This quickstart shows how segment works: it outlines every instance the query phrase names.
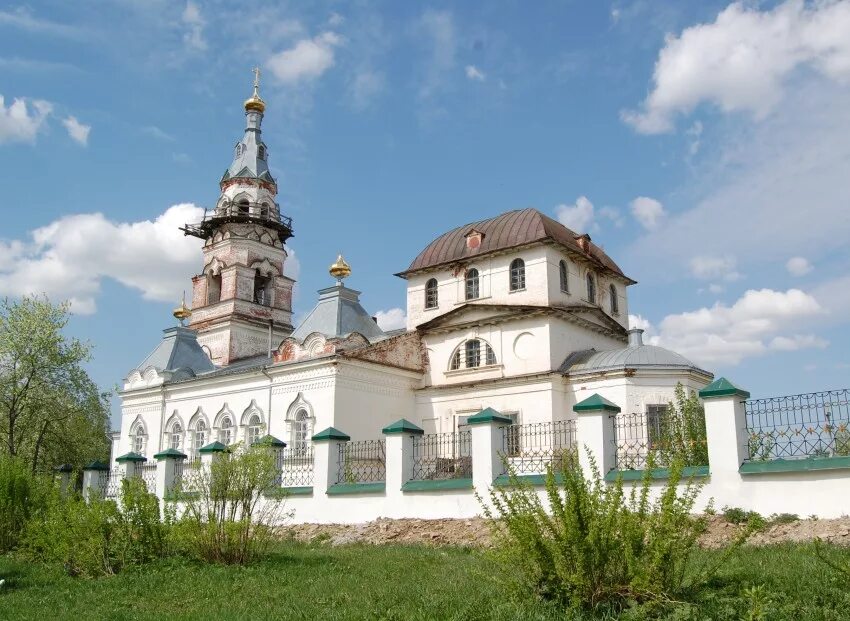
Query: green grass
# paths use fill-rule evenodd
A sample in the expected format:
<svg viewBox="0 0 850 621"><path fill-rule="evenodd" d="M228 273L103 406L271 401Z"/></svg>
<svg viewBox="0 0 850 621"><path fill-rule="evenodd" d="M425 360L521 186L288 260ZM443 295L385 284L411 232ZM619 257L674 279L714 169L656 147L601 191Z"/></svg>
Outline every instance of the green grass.
<svg viewBox="0 0 850 621"><path fill-rule="evenodd" d="M567 619L562 613L532 597L511 596L485 552L474 550L412 546L330 546L284 543L265 561L246 568L205 565L179 560L164 561L107 578L89 580L67 577L60 569L29 564L12 556L0 557L0 578L7 582L0 590L0 619L12 621L22 619L87 621L97 619L407 619ZM670 605L659 618L679 621L761 619L775 621L850 620L850 584L815 558L811 545L783 545L761 548L744 548L729 560L707 590L686 598L689 602ZM645 619L647 610L631 610L617 617L609 614L585 615L583 619ZM850 561L850 551L827 549L833 560ZM719 552L700 552L694 562L715 560Z"/></svg>

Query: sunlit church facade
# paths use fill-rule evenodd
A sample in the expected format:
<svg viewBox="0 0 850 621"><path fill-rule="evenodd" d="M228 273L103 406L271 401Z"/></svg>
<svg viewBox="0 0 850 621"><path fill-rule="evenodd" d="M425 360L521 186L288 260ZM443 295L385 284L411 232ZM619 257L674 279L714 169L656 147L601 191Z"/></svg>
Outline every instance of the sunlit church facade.
<svg viewBox="0 0 850 621"><path fill-rule="evenodd" d="M327 288L320 289L314 308L295 324L291 307L294 281L283 273L294 225L276 201L277 185L268 168L268 149L262 139L261 126L265 109L255 81L254 94L245 102L246 128L220 181L221 197L200 223L187 224L183 231L204 241L198 274L192 279L191 310L184 304L174 312L184 325L168 328L154 350L123 380L121 430L113 434L112 458L133 451L149 458L170 447L192 455L213 441L229 445L271 435L294 448L308 448L313 432L333 426L357 440L379 438L383 427L404 417L431 434L463 429L467 418L488 406L521 424L574 418L573 405L596 392L637 413L651 413L671 400L677 382L696 391L710 382L713 376L674 352L642 342L642 330L628 330L628 288L636 283L586 234L578 234L534 209L515 210L453 228L427 245L398 276L406 282L407 328L385 332L359 302L359 292L347 284L357 279L341 255L332 266Z"/></svg>

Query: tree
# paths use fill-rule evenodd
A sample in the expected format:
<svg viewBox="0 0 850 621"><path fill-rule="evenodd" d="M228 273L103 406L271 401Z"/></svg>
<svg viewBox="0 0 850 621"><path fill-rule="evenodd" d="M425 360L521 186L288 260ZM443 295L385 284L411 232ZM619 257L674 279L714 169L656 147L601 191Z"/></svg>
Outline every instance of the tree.
<svg viewBox="0 0 850 621"><path fill-rule="evenodd" d="M671 401L657 429L650 430L653 436L653 444L657 450L656 458L659 464L666 466L678 459L686 466L708 465L708 452L704 408L696 393L692 391L688 394L681 383L677 383L675 390L675 402Z"/></svg>
<svg viewBox="0 0 850 621"><path fill-rule="evenodd" d="M22 458L34 472L47 470L60 463L68 463L80 467L87 461L104 456L107 452L108 394L100 392L81 365L90 360L91 345L62 334L69 318L69 305L65 303L54 305L45 297L25 296L19 301L3 300L0 304L0 452Z"/></svg>

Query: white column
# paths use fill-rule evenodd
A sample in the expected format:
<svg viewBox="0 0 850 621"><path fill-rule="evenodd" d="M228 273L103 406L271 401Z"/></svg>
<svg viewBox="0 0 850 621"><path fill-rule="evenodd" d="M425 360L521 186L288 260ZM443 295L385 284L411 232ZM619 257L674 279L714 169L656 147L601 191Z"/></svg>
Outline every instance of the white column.
<svg viewBox="0 0 850 621"><path fill-rule="evenodd" d="M704 403L710 474L712 485L740 484L739 468L748 456L747 447L748 440L744 402L750 396L748 392L739 388L724 378L719 378L698 392Z"/></svg>
<svg viewBox="0 0 850 621"><path fill-rule="evenodd" d="M83 498L88 503L92 498L99 499L103 498L103 482L100 474L109 472L109 467L101 462L95 461L84 467L83 474Z"/></svg>
<svg viewBox="0 0 850 621"><path fill-rule="evenodd" d="M328 488L337 483L339 464L339 455L340 447L350 440L350 437L337 429L330 427L312 436L312 440L314 448L314 471L313 492L314 498L323 498L327 492Z"/></svg>
<svg viewBox="0 0 850 621"><path fill-rule="evenodd" d="M572 409L577 413L576 430L576 439L579 456L579 462L584 473L588 479L592 478L591 456L595 459L599 474L603 477L615 467L614 425L613 416L620 412L620 407L597 394L590 397L576 404Z"/></svg>
<svg viewBox="0 0 850 621"><path fill-rule="evenodd" d="M64 497L69 494L71 474L72 474L73 468L70 464L64 464L55 468L55 477L59 490L61 496Z"/></svg>
<svg viewBox="0 0 850 621"><path fill-rule="evenodd" d="M471 429L473 485L477 493L483 498L489 497L490 490L496 477L502 472L502 461L503 427L510 425L512 421L490 407L466 420Z"/></svg>
<svg viewBox="0 0 850 621"><path fill-rule="evenodd" d="M424 434L424 430L405 419L401 419L382 429L386 441L385 452L386 462L385 466L386 474L386 496L399 498L403 495L402 486L412 478L413 466L413 441L415 436L420 436Z"/></svg>
<svg viewBox="0 0 850 621"><path fill-rule="evenodd" d="M174 449L168 449L153 456L157 460L156 477L156 495L162 501L171 496L175 485L177 463L186 459L186 455Z"/></svg>

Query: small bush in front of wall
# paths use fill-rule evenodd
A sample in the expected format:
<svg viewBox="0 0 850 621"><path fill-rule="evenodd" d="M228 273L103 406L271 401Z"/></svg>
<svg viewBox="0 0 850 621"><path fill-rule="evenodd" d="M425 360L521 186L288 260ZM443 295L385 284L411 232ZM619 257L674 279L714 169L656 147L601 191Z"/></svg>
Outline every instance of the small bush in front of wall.
<svg viewBox="0 0 850 621"><path fill-rule="evenodd" d="M214 459L209 469L197 469L182 482L175 495L181 502L181 517L176 521L173 533L174 544L194 556L205 561L230 564L246 564L264 553L274 537L274 527L291 514L284 512L285 495L264 495L264 491L274 488L278 475L278 469L270 446L256 444L248 448L238 445Z"/></svg>
<svg viewBox="0 0 850 621"><path fill-rule="evenodd" d="M713 569L695 567L688 561L706 524L706 518L691 515L701 484L681 481L682 461L671 463L670 477L660 493L651 493L650 468L642 482L626 492L620 479L610 486L605 483L592 459L592 478L586 479L574 452L561 470L562 482L560 486L551 468L547 474L545 488L548 508L533 488L511 473L511 486L493 488L490 495L491 506L482 502L483 510L492 523L496 557L505 570L507 579L524 592L531 590L545 599L555 600L570 609L605 609L615 614L630 603L652 606L693 591L707 580ZM742 533L735 545L739 545L747 535Z"/></svg>
<svg viewBox="0 0 850 621"><path fill-rule="evenodd" d="M796 522L800 519L797 514L785 513L781 513L777 514L771 514L769 521L771 525L777 525L788 524Z"/></svg>
<svg viewBox="0 0 850 621"><path fill-rule="evenodd" d="M29 518L44 505L51 482L43 477L33 475L29 466L22 460L14 456L0 456L0 553L8 551L17 546Z"/></svg>
<svg viewBox="0 0 850 621"><path fill-rule="evenodd" d="M78 494L63 498L55 489L50 495L45 507L28 522L23 542L23 550L31 559L43 562L61 564L70 575L92 577L117 573L126 566L142 564L167 555L169 551L167 545L170 520L161 520L157 497L148 492L144 482L137 478L123 480L120 505L112 500L91 499L87 503Z"/></svg>
<svg viewBox="0 0 850 621"><path fill-rule="evenodd" d="M681 382L676 384L673 402L669 402L664 416L658 428L650 430L652 445L657 447L654 456L658 464L665 466L679 460L686 466L702 466L708 464L707 435L704 410L702 403L695 392L687 393Z"/></svg>
<svg viewBox="0 0 850 621"><path fill-rule="evenodd" d="M760 530L766 527L768 522L762 515L755 511L749 511L736 507L723 507L723 517L728 523L739 525L746 524L750 530ZM792 514L782 514L789 516Z"/></svg>

